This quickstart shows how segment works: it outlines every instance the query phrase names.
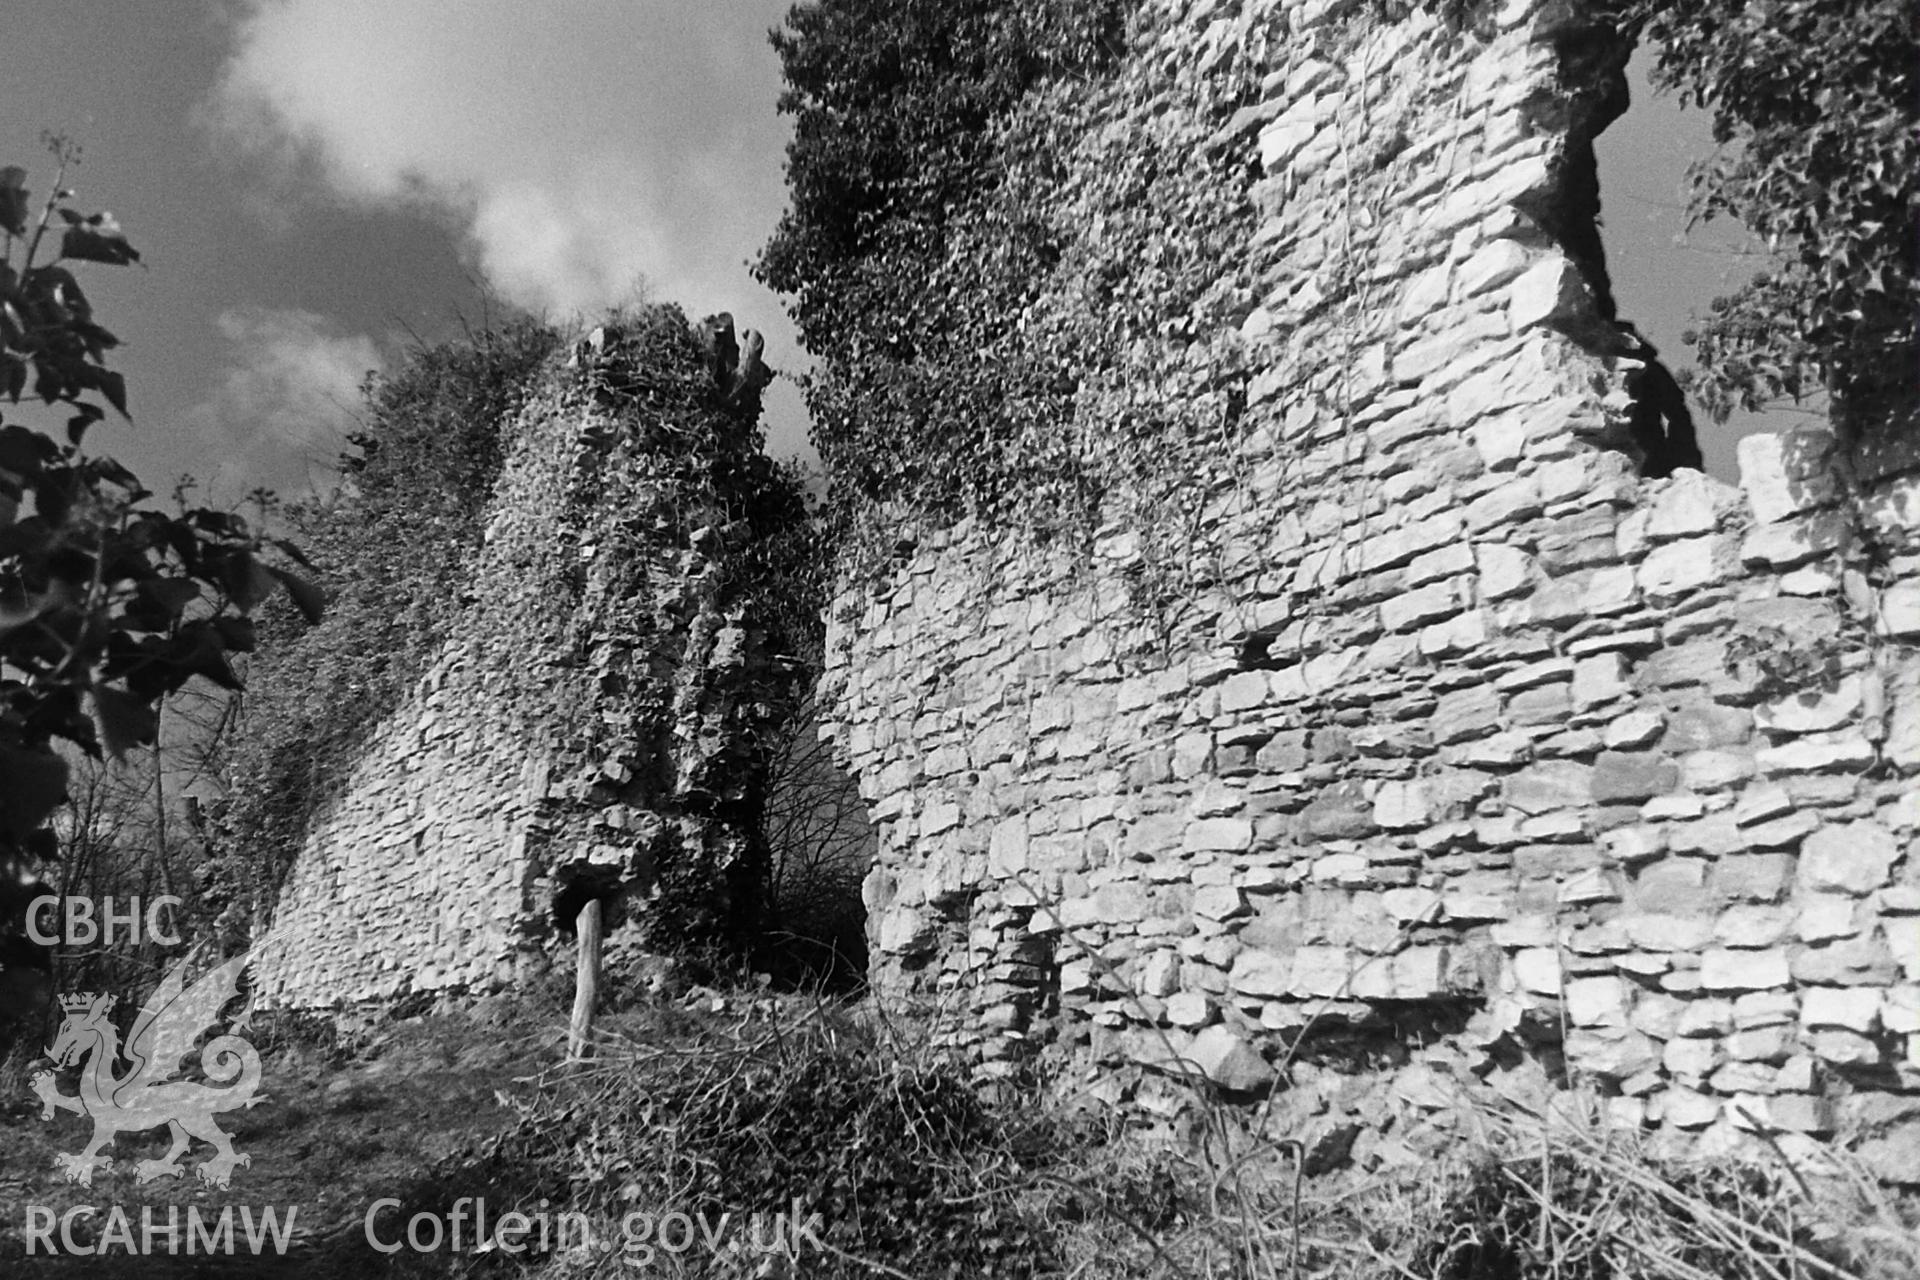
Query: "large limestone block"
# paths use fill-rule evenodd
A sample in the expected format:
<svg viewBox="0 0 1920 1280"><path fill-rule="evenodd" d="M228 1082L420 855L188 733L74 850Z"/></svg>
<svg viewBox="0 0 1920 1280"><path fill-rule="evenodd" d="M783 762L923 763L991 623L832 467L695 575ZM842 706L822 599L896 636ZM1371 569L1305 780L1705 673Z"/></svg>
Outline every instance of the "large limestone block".
<svg viewBox="0 0 1920 1280"><path fill-rule="evenodd" d="M1788 432L1750 435L1738 442L1737 453L1742 485L1758 522L1780 521L1799 513L1835 504L1840 498L1840 485L1834 466L1835 438L1827 431L1801 429Z"/></svg>

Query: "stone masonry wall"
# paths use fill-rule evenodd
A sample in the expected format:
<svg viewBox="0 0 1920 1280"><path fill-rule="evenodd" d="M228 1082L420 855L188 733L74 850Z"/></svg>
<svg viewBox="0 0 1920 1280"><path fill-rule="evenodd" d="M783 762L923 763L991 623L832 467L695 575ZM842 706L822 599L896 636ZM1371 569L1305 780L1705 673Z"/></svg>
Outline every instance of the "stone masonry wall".
<svg viewBox="0 0 1920 1280"><path fill-rule="evenodd" d="M674 311L596 329L515 422L461 620L406 702L376 730L340 792L316 817L271 919L282 944L265 949L258 970L262 1003L311 1007L388 1000L413 992L486 989L506 984L592 896L614 903L613 922L664 923L684 934L722 928L749 906L736 892L753 881L760 763L751 746L783 680L729 589L730 566L754 535L739 517L764 469L719 460L759 456L757 369L747 369L725 316L694 335ZM739 492L717 486L711 475L727 474Z"/></svg>
<svg viewBox="0 0 1920 1280"><path fill-rule="evenodd" d="M1095 1095L1167 1116L1181 1108L1180 1058L1232 1094L1282 1085L1341 1111L1314 1081L1372 1071L1375 1114L1434 1113L1454 1083L1519 1077L1594 1082L1616 1121L1737 1144L1752 1125L1813 1134L1889 1120L1920 1087L1920 581L1914 476L1857 491L1831 438L1815 431L1744 440L1738 488L1693 471L1642 478L1644 353L1613 324L1593 231L1589 139L1617 108L1624 51L1565 2L1482 4L1464 30L1419 9L1388 22L1385 5L1175 2L1146 57L1260 58L1266 102L1226 126L1258 171L1259 230L1244 250L1262 285L1239 333L1253 370L1236 481L1210 493L1181 600L1159 615L1131 603L1142 532L1116 521L1090 558L966 525L927 536L887 583L843 596L829 638L834 739L868 799L881 850L865 886L880 998L935 1009L994 1077L1043 1050L1074 1062Z"/></svg>

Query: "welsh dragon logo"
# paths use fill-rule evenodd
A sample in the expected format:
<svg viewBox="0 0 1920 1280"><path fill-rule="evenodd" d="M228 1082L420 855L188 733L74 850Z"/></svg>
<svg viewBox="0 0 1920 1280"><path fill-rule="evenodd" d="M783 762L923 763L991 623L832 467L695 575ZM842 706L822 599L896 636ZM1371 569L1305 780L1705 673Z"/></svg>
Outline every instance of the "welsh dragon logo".
<svg viewBox="0 0 1920 1280"><path fill-rule="evenodd" d="M201 946L176 963L140 1009L127 1038L123 1062L119 1034L109 1017L116 997L87 993L61 997L65 1018L48 1054L57 1068L84 1061L77 1096L58 1093L53 1070L35 1072L30 1084L43 1103L42 1120L52 1120L57 1109L85 1115L93 1121L92 1140L81 1154L57 1154L55 1164L67 1180L91 1186L94 1171L111 1167L113 1158L101 1153L119 1133L168 1126L173 1144L164 1157L135 1163L136 1182L184 1175L180 1160L196 1138L213 1145L217 1154L198 1165L198 1178L213 1187L228 1188L234 1168L251 1163L215 1123L215 1115L269 1100L257 1093L262 1069L257 1051L236 1033L244 1028L244 1017L204 1044L199 1059L208 1083L177 1079L183 1062L206 1031L215 1028L222 1010L238 995L239 976L258 949L228 960L188 986L187 973L204 950Z"/></svg>

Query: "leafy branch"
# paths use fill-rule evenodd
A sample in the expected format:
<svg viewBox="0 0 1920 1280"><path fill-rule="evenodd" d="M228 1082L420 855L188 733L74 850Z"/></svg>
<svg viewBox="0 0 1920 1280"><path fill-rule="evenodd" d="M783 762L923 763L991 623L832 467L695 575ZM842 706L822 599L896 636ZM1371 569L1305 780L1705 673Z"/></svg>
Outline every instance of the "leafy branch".
<svg viewBox="0 0 1920 1280"><path fill-rule="evenodd" d="M136 475L112 458L83 451L84 435L111 410L127 418L125 379L105 363L119 339L99 324L71 265L126 266L140 259L111 213L80 213L65 182L80 149L62 137L47 138L58 166L53 187L36 214L24 167L0 167L0 394L17 407L24 394L68 415L64 443L24 423L0 421L0 860L21 851L50 858L55 843L42 824L64 797L68 769L55 745L63 741L94 757L153 742L161 702L197 677L228 690L240 688L231 658L254 647L251 610L282 590L308 618L318 618L323 599L299 572L305 558L288 542L263 538L240 515L203 506L161 510ZM51 228L61 230L56 254L41 261Z"/></svg>

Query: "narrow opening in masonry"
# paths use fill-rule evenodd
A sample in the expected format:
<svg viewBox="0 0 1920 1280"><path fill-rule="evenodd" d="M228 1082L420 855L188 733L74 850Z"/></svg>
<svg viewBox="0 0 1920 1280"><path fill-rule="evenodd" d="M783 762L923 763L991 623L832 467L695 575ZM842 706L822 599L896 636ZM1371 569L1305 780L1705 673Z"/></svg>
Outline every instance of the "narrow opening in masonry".
<svg viewBox="0 0 1920 1280"><path fill-rule="evenodd" d="M768 924L758 964L783 987L845 991L863 986L867 967L866 916L860 887L877 854L878 840L856 782L820 737L817 708L810 705L794 718L771 758L764 824L769 853Z"/></svg>
<svg viewBox="0 0 1920 1280"><path fill-rule="evenodd" d="M1681 106L1674 94L1656 91L1652 81L1656 51L1644 45L1635 51L1618 78L1622 111L1592 141L1596 192L1605 194L1595 222L1608 270L1609 305L1624 319L1628 338L1656 354L1649 376L1638 379L1636 433L1662 429L1670 439L1694 431L1689 462L1686 439L1675 440L1676 465L1693 465L1733 480L1735 445L1742 436L1825 422L1824 404L1783 405L1760 411L1736 409L1724 423L1715 422L1687 388L1693 357L1687 338L1717 297L1731 294L1776 261L1757 237L1727 215L1692 227L1688 225L1689 169L1711 160L1717 148L1709 109Z"/></svg>

